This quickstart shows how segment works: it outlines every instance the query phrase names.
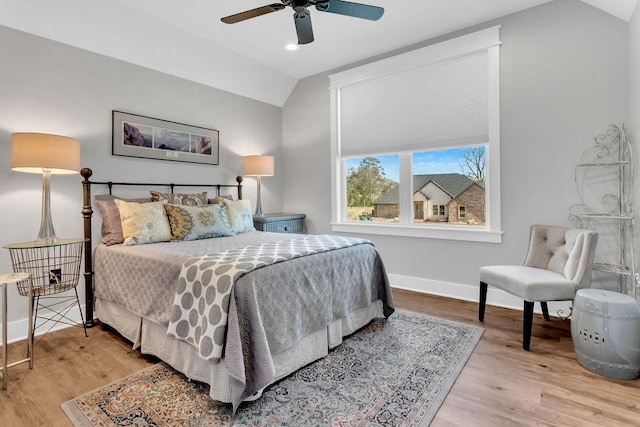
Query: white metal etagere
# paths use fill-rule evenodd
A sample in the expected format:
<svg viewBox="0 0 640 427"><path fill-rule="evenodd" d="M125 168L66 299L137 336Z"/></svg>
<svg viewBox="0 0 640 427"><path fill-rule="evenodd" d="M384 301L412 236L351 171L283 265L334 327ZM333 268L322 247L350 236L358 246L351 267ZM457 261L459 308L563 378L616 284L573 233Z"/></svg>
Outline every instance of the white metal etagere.
<svg viewBox="0 0 640 427"><path fill-rule="evenodd" d="M636 296L633 233L634 220L633 199L634 176L632 151L625 127L610 125L606 132L597 136L594 140L594 145L583 152L578 158L575 170L575 179L577 191L580 202L570 207L570 218L578 227L593 229L599 233L599 237L593 269L597 272L612 273L615 277L619 292ZM592 287L598 287L596 282Z"/></svg>

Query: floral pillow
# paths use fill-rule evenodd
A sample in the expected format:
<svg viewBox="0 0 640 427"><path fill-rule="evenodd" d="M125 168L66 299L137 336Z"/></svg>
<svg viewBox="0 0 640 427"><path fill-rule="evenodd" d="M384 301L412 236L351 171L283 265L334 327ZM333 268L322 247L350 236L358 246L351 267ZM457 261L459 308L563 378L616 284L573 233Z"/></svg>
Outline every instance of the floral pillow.
<svg viewBox="0 0 640 427"><path fill-rule="evenodd" d="M218 203L222 203L227 208L227 212L233 233L241 233L255 230L253 222L252 208L249 200L239 200L235 201L224 198L217 198Z"/></svg>
<svg viewBox="0 0 640 427"><path fill-rule="evenodd" d="M218 204L203 206L185 206L170 204L166 204L164 207L169 219L172 240L193 240L235 235L230 225L226 207L222 204Z"/></svg>
<svg viewBox="0 0 640 427"><path fill-rule="evenodd" d="M164 207L165 201L161 202L137 203L126 202L122 200L116 199L115 202L118 208L120 216L124 240L124 245L134 245L161 242L165 242L171 240L171 231L168 219Z"/></svg>
<svg viewBox="0 0 640 427"><path fill-rule="evenodd" d="M208 202L207 197L207 192L195 193L163 193L155 191L150 191L151 196L154 201L166 201L171 204L193 206L200 206L207 205Z"/></svg>

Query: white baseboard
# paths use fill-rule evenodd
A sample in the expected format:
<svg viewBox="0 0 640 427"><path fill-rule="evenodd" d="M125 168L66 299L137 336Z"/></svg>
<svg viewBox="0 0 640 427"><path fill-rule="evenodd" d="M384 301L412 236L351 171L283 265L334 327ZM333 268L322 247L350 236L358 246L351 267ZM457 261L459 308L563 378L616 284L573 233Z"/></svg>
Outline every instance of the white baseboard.
<svg viewBox="0 0 640 427"><path fill-rule="evenodd" d="M392 287L407 290L434 295L448 297L468 301L479 302L479 284L471 285L434 280L394 274L388 274L389 279ZM489 287L487 294L487 304L507 308L523 311L523 300L504 291L496 288ZM549 314L560 318L560 314L566 317L570 312L570 301L552 302L548 302ZM539 304L535 304L535 312L542 313Z"/></svg>
<svg viewBox="0 0 640 427"><path fill-rule="evenodd" d="M28 333L28 318L18 320L7 323L7 342L11 343L23 340L26 340ZM81 318L80 314L75 305L66 316L76 323L81 324ZM48 323L34 332L36 336L44 334L48 330L52 323ZM59 323L51 328L50 332L60 330L69 327L70 325L63 323ZM39 316L48 317L46 311L37 313ZM85 314L84 304L81 308L83 315Z"/></svg>

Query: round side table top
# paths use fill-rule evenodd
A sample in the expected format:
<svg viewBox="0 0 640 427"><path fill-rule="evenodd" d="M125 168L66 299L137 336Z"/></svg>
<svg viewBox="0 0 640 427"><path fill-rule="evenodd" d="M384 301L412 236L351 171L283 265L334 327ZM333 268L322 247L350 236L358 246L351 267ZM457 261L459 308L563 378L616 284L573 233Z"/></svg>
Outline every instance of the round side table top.
<svg viewBox="0 0 640 427"><path fill-rule="evenodd" d="M579 289L576 296L581 296L593 300L617 304L625 304L630 302L635 303L634 298L629 295L617 292L602 289L592 288Z"/></svg>
<svg viewBox="0 0 640 427"><path fill-rule="evenodd" d="M0 284L10 283L14 283L23 280L27 279L30 277L30 273L21 272L15 273L16 272L12 273L0 273Z"/></svg>

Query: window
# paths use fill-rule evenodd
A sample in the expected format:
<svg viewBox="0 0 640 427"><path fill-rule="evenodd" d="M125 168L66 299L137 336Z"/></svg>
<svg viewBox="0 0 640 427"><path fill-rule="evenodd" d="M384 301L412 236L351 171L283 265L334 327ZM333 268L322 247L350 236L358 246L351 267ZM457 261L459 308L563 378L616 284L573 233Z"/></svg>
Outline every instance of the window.
<svg viewBox="0 0 640 427"><path fill-rule="evenodd" d="M484 159L485 145L441 150L433 150L411 153L412 189L411 196L413 209L412 224L424 226L452 224L470 226L485 225L485 196L484 187L485 163ZM400 154L362 157L345 158L346 181L345 189L346 209L346 222L357 221L389 222L398 223L401 216L399 176L399 166ZM466 222L466 207L468 203L476 221ZM451 208L458 214L449 216L448 212ZM427 210L430 204L432 213Z"/></svg>
<svg viewBox="0 0 640 427"><path fill-rule="evenodd" d="M380 156L355 157L345 159L346 179L345 192L346 206L346 221L363 221L396 222L400 215L400 207L397 202L398 188L399 154Z"/></svg>
<svg viewBox="0 0 640 427"><path fill-rule="evenodd" d="M339 73L330 76L331 86L332 180L333 209L332 226L334 231L495 242L501 242L500 218L499 51L499 26L481 31ZM477 163L465 164L464 153L478 155Z"/></svg>

